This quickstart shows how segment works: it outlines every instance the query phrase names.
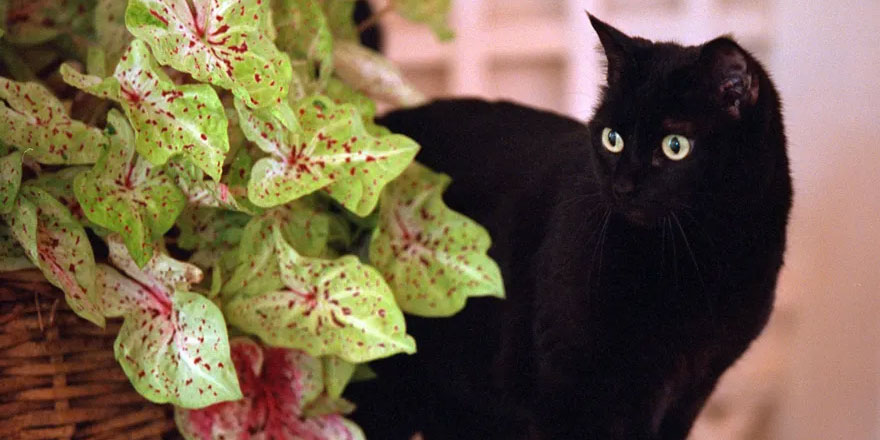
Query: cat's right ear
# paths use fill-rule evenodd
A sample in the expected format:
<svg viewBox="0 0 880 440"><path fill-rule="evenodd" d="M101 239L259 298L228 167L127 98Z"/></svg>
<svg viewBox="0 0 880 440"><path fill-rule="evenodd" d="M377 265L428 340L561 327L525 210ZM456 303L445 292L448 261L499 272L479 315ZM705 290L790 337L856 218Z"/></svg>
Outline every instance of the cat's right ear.
<svg viewBox="0 0 880 440"><path fill-rule="evenodd" d="M632 58L633 44L632 38L615 28L600 20L593 15L587 12L591 24L599 38L607 59L607 81L610 86L619 81L626 66Z"/></svg>

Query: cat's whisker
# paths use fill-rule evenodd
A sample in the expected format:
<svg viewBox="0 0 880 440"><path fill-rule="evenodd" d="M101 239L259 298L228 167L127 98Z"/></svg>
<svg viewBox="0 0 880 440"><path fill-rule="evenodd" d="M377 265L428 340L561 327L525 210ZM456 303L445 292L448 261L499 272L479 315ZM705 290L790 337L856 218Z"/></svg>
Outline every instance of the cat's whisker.
<svg viewBox="0 0 880 440"><path fill-rule="evenodd" d="M674 220L681 234L694 267L703 292L704 299L705 299L710 319L710 322L716 322L715 318L714 309L712 304L712 300L709 296L709 292L705 284L700 267L698 263L691 247L690 242L682 225L674 211L670 213Z"/></svg>
<svg viewBox="0 0 880 440"><path fill-rule="evenodd" d="M660 272L661 280L664 276L665 272L665 265L666 257L665 259L666 247L667 234L666 221L668 215L662 218L660 222L661 229L661 233L660 268Z"/></svg>
<svg viewBox="0 0 880 440"><path fill-rule="evenodd" d="M692 212L693 208L687 208L680 211L688 216L697 227L702 236L705 237L712 250L716 250L715 240L708 234L707 230Z"/></svg>
<svg viewBox="0 0 880 440"><path fill-rule="evenodd" d="M592 267L595 268L596 280L596 285L599 285L604 255L604 249L605 239L607 236L607 230L610 219L612 213L610 207L606 212L600 231L595 250L594 251ZM596 268L596 257L597 251L599 257L598 264L598 268Z"/></svg>
<svg viewBox="0 0 880 440"><path fill-rule="evenodd" d="M672 220L668 215L666 218L666 222L670 231L670 235L673 253L672 257L673 265L673 278L676 292L680 291L679 290L678 282L679 280L678 267L678 262L676 241L674 232L672 228Z"/></svg>
<svg viewBox="0 0 880 440"><path fill-rule="evenodd" d="M595 193L580 194L567 199L560 202L559 205L561 207L566 207L577 202L597 198L598 198L602 195L598 192L593 192Z"/></svg>

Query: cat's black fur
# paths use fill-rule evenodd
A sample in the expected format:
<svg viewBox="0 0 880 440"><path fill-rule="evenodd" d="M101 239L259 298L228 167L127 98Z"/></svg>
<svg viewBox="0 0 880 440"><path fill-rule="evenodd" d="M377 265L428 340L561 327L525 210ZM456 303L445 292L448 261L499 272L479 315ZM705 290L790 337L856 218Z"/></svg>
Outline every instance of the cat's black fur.
<svg viewBox="0 0 880 440"><path fill-rule="evenodd" d="M409 329L418 342L418 354L374 362L379 380L350 385L349 394L361 407L353 416L371 439L401 440L420 430L426 439L683 439L719 377L760 333L772 309L777 274L783 260L786 227L792 194L779 98L762 65L727 37L693 48L632 38L591 17L608 59L608 85L588 126L564 117L511 104L468 100L439 101L416 109L393 112L381 121L394 131L410 135L423 146L417 160L454 178L445 198L448 204L486 226L494 239L490 254L501 265L508 299L471 299L463 312L449 319L408 318ZM674 132L692 140L692 154L680 161L669 160L661 151L661 139ZM616 130L625 142L620 154L606 150L600 137L605 126Z"/></svg>

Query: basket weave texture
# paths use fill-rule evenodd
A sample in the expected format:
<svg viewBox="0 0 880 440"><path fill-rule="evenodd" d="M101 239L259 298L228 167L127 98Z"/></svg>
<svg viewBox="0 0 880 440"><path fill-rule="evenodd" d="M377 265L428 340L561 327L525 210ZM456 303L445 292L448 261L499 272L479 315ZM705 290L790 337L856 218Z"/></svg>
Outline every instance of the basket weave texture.
<svg viewBox="0 0 880 440"><path fill-rule="evenodd" d="M114 358L113 342L121 324L120 320L109 320L104 330L77 316L68 308L61 292L46 282L39 271L20 271L0 274L0 439L160 439L178 438L170 406L161 406L148 402L134 390Z"/></svg>

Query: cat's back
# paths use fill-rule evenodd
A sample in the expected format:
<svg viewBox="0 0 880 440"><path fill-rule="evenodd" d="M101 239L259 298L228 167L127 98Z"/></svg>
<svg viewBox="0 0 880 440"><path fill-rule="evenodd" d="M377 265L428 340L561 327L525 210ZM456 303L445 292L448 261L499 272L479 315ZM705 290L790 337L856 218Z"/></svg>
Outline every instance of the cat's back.
<svg viewBox="0 0 880 440"><path fill-rule="evenodd" d="M454 181L445 197L452 208L474 211L470 215L485 217L485 212L496 208L499 200L520 197L540 187L548 187L547 179L575 174L577 157L584 157L583 150L589 141L585 124L558 114L534 109L504 101L492 102L474 99L437 100L421 107L392 112L377 121L394 131L415 139L421 146L417 160L433 169L450 175Z"/></svg>

